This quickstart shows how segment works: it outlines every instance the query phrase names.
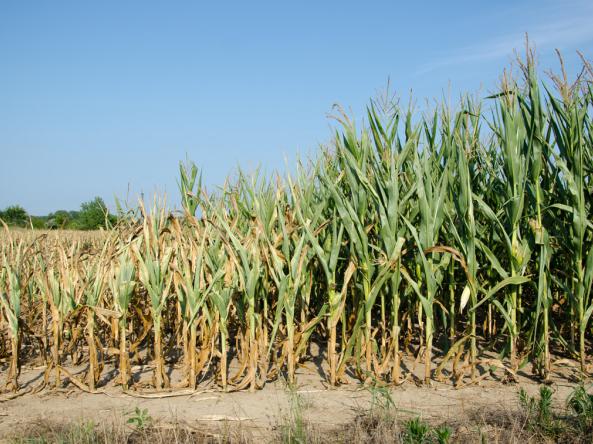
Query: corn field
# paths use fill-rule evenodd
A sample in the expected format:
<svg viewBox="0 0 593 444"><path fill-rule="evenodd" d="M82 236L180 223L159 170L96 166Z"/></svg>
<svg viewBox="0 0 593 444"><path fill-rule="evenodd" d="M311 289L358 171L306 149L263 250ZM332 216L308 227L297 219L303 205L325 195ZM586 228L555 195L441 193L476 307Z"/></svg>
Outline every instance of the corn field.
<svg viewBox="0 0 593 444"><path fill-rule="evenodd" d="M84 390L96 391L109 367L124 391L135 388L133 363L151 364L153 389L215 385L224 390L258 389L280 377L297 384L299 367L313 360L312 347L319 349L323 380L334 387L351 378L397 385L415 377L419 382L448 381L455 384L479 380L496 366L512 378L523 367L543 380L550 379L556 359L573 360L583 378L593 370L590 354L593 268L593 69L583 58L583 70L574 83L562 72L543 83L537 77L533 54L529 50L516 78L504 74L497 93L483 99L462 98L455 112L445 103L421 114L389 97L370 101L362 127L340 111L335 136L313 161L299 162L292 173L272 178L239 172L237 178L211 193L202 185L201 172L193 163L181 163L179 181L184 213L170 213L162 200L123 219L117 227L87 238L4 229L0 247L0 362L8 390L18 391L21 365L36 362L45 367L43 386L60 387L68 380ZM169 374L172 367L183 370L183 382L173 384ZM414 375L410 362L420 364L420 377ZM71 368L82 365L84 371L74 375Z"/></svg>

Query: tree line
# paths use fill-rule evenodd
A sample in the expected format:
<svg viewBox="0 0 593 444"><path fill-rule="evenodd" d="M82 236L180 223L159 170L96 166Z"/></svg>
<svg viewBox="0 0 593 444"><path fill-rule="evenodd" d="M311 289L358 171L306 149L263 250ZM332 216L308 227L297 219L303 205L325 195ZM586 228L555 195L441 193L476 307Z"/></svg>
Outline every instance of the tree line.
<svg viewBox="0 0 593 444"><path fill-rule="evenodd" d="M44 216L38 216L30 215L21 205L11 205L0 211L0 219L7 225L13 227L31 227L37 229L62 229L85 230L92 230L109 227L117 222L117 217L110 214L108 209L104 201L101 197L96 197L89 201L82 203L79 210L75 211L59 210Z"/></svg>

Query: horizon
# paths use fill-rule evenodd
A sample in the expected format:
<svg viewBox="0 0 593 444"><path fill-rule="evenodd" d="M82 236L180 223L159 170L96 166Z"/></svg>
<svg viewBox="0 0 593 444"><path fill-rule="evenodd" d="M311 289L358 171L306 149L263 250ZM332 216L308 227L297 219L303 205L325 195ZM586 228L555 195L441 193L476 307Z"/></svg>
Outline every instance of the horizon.
<svg viewBox="0 0 593 444"><path fill-rule="evenodd" d="M171 7L134 2L82 6L70 1L26 7L17 2L4 2L0 9L0 80L5 87L0 90L0 148L4 159L0 173L0 209L19 204L31 215L42 216L58 210L77 211L82 203L99 196L113 209L114 196L133 203L140 195L166 194L170 208L179 206L176 182L179 162L189 158L202 169L205 185L211 190L235 172L239 165L249 172L260 166L265 173L282 172L300 155L305 158L317 152L319 145L331 139L333 123L327 116L337 102L359 119L367 102L389 84L405 104L410 92L421 109L434 99L492 91L502 71L510 65L514 52L523 53L525 32L537 52L540 73L559 67L554 49L561 49L569 75L575 75L580 65L577 49L589 60L593 54L593 3L584 1L528 1L518 5L508 0L492 6L469 3L396 6L377 1L370 5L337 3L286 5L270 4L199 7L188 2Z"/></svg>

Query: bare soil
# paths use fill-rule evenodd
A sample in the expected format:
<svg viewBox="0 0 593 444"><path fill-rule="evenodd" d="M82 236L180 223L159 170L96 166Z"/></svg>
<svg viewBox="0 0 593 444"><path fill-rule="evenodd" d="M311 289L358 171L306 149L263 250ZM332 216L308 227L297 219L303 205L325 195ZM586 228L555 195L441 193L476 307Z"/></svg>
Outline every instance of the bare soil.
<svg viewBox="0 0 593 444"><path fill-rule="evenodd" d="M106 382L94 393L88 393L66 382L63 388L38 390L43 379L44 366L24 368L19 379L22 387L17 396L6 393L0 395L0 438L5 440L26 428L42 422L71 422L77 420L92 420L96 425L125 417L137 407L145 409L154 420L163 424L179 423L192 427L206 427L216 424L238 425L252 436L268 436L290 413L290 403L297 392L302 401L304 417L311 423L322 428L333 428L348 424L359 414L370 409L373 401L373 392L353 379L337 389L328 388L321 374L323 370L310 363L299 367L297 374L298 386L290 391L282 379L269 383L261 390L223 393L216 387L201 386L194 392L181 388L156 394L148 389L125 393L112 381L116 370L104 371ZM494 411L512 412L517 409L519 389L523 388L531 395L539 390L539 383L521 370L516 377L516 382L508 383L502 370L486 374L477 384L467 383L461 387L454 387L452 383L434 383L430 387L419 385L417 379L410 378L400 386L388 388L396 407L403 416L419 416L430 422L458 425ZM554 398L560 408L576 384L575 368L562 362L556 365L550 384L555 393ZM138 366L133 369L140 385L151 378L151 366ZM180 368L171 368L171 380L179 382L183 378ZM85 370L83 366L69 370L82 379ZM4 369L0 374L0 382L4 379Z"/></svg>

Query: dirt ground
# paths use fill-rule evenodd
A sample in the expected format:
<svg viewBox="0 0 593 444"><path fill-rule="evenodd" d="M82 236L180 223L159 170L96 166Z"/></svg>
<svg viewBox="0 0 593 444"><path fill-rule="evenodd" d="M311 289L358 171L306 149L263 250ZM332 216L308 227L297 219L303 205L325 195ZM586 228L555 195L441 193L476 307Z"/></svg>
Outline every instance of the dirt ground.
<svg viewBox="0 0 593 444"><path fill-rule="evenodd" d="M0 395L0 437L5 439L30 424L48 421L92 420L96 424L124 417L136 408L146 409L152 418L161 423L181 423L192 427L207 424L238 424L252 435L267 434L285 419L290 411L290 403L297 392L302 401L304 417L319 427L346 424L362 411L371 409L373 394L354 380L336 389L328 389L315 366L302 366L297 373L298 386L291 392L282 381L270 382L261 390L254 392L247 391L224 393L216 388L200 387L194 392L183 389L157 394L147 390L126 394L111 382L100 388L100 393L87 393L70 384L60 389L44 389L36 393L35 389L43 379L44 367L24 368L20 377L22 395L15 397L7 393ZM525 373L519 372L516 383L505 383L502 375L490 374L477 384L469 384L457 389L450 383L433 383L432 387L421 386L410 380L397 387L388 388L395 405L404 415L420 416L429 421L455 424L481 413L486 414L494 408L511 411L517 408L519 389L524 388L529 394L536 394L539 384ZM554 399L561 407L574 387L571 368L558 365L551 386L555 393ZM150 378L150 366L134 369L145 378ZM0 371L0 381L5 376ZM175 369L179 380L180 371Z"/></svg>

